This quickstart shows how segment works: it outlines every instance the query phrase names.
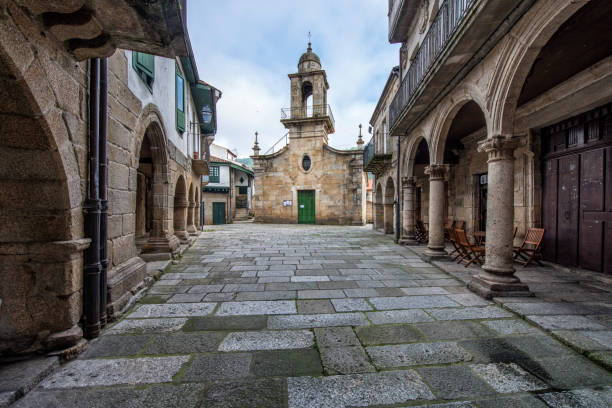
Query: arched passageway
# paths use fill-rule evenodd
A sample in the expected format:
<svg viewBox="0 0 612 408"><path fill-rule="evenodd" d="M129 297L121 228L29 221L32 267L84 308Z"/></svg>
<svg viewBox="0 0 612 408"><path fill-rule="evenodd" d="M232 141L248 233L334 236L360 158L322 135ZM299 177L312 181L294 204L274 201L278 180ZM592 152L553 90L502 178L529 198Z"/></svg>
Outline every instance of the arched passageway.
<svg viewBox="0 0 612 408"><path fill-rule="evenodd" d="M427 228L429 216L428 209L429 185L427 176L424 171L429 164L430 155L427 140L421 137L419 137L407 147L404 166L402 167L405 175L402 179L402 195L403 199L402 214L402 243L411 244L416 243L415 231L417 224L421 225L423 229Z"/></svg>
<svg viewBox="0 0 612 408"><path fill-rule="evenodd" d="M377 183L375 195L374 206L375 211L374 214L374 229L379 230L384 230L384 214L383 193L381 183Z"/></svg>
<svg viewBox="0 0 612 408"><path fill-rule="evenodd" d="M0 100L0 283L0 355L27 353L41 349L66 348L77 342L82 334L78 324L81 314L82 252L90 242L83 239L80 177L72 145L67 140L68 132L61 119L62 112L54 106L56 102L43 74L42 80L38 61L29 65L31 70L36 70L36 84L31 84L27 78L34 77L32 72L21 73L5 50L0 46L0 88L3 94ZM46 344L46 339L52 333L58 342ZM70 329L73 335L69 338L62 335ZM39 105L44 103L44 113Z"/></svg>
<svg viewBox="0 0 612 408"><path fill-rule="evenodd" d="M389 177L386 183L384 195L384 230L385 234L393 234L395 225L394 220L395 189L395 185L393 179Z"/></svg>
<svg viewBox="0 0 612 408"><path fill-rule="evenodd" d="M144 137L140 151L139 163L137 171L137 185L136 208L136 226L135 230L136 238L136 242L139 247L146 243L150 236L153 226L153 180L154 166L151 145L148 131Z"/></svg>
<svg viewBox="0 0 612 408"><path fill-rule="evenodd" d="M186 183L184 178L182 175L178 177L175 188L174 201L174 215L173 219L174 223L174 233L181 242L187 242L189 238L186 228L187 215L189 203L187 197Z"/></svg>

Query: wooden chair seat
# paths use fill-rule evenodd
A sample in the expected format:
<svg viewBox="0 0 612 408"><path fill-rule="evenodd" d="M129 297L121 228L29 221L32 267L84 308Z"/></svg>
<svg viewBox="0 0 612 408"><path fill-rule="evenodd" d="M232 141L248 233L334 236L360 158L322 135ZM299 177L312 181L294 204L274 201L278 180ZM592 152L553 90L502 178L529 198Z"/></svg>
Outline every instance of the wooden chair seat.
<svg viewBox="0 0 612 408"><path fill-rule="evenodd" d="M528 266L531 262L535 261L538 265L542 266L542 264L538 258L541 257L541 246L545 230L541 228L529 228L524 238L523 243L519 246L514 246L514 261L521 263L524 267Z"/></svg>
<svg viewBox="0 0 612 408"><path fill-rule="evenodd" d="M458 260L458 263L465 263L465 267L469 266L472 263L483 264L483 260L485 253L485 249L483 246L471 244L468 239L464 230L462 229L455 229L455 233L457 240L458 244L462 247L463 256Z"/></svg>

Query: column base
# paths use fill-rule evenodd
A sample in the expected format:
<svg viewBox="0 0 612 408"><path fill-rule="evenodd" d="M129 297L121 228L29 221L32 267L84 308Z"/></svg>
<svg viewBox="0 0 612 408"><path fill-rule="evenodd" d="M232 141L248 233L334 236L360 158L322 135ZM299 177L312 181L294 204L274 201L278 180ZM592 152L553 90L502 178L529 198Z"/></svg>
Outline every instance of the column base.
<svg viewBox="0 0 612 408"><path fill-rule="evenodd" d="M173 235L172 236L162 237L150 237L146 243L142 246L141 251L142 254L157 253L166 253L171 254L177 252L180 245L178 238Z"/></svg>
<svg viewBox="0 0 612 408"><path fill-rule="evenodd" d="M474 276L468 284L467 288L486 299L491 299L497 297L530 297L534 296L527 285L519 281L511 283L492 282L488 280L484 279L480 276Z"/></svg>
<svg viewBox="0 0 612 408"><path fill-rule="evenodd" d="M175 231L175 235L181 244L185 244L189 243L190 238L188 232L183 230L184 231Z"/></svg>
<svg viewBox="0 0 612 408"><path fill-rule="evenodd" d="M428 247L428 249L424 251L423 255L427 261L429 261L447 257L448 253L442 248L434 248Z"/></svg>
<svg viewBox="0 0 612 408"><path fill-rule="evenodd" d="M419 245L419 242L417 241L412 237L401 237L398 243L401 245L405 245L414 246Z"/></svg>

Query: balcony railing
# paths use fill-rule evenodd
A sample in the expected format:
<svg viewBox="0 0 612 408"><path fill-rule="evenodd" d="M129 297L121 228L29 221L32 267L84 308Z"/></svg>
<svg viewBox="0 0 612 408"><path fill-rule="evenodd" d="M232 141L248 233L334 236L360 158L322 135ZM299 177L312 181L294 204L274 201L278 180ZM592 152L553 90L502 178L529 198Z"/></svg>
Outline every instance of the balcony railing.
<svg viewBox="0 0 612 408"><path fill-rule="evenodd" d="M336 127L335 126L335 122L333 114L330 105L313 105L311 106L295 108L285 108L281 109L281 120L299 119L316 118L329 116L332 126Z"/></svg>
<svg viewBox="0 0 612 408"><path fill-rule="evenodd" d="M402 82L400 88L390 106L390 122L393 126L405 107L409 103L436 60L445 48L449 42L456 30L463 21L469 10L476 2L476 0L445 0L441 6L424 39Z"/></svg>
<svg viewBox="0 0 612 408"><path fill-rule="evenodd" d="M375 138L373 137L370 141L365 147L363 153L363 170L376 174L380 174L390 166L391 162L392 154L390 153L384 153L376 152L375 145Z"/></svg>

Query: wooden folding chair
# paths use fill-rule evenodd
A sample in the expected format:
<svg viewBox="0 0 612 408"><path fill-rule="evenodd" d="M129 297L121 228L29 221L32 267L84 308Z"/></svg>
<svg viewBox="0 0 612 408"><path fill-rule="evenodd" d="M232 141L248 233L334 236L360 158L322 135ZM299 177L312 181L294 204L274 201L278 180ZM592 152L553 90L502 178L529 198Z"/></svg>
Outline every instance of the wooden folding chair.
<svg viewBox="0 0 612 408"><path fill-rule="evenodd" d="M415 225L415 237L418 242L422 243L426 243L428 240L428 232L425 228L423 222L420 220L418 220Z"/></svg>
<svg viewBox="0 0 612 408"><path fill-rule="evenodd" d="M455 222L453 219L447 219L447 220L444 227L445 239L450 240L450 236L449 231L452 229Z"/></svg>
<svg viewBox="0 0 612 408"><path fill-rule="evenodd" d="M524 267L528 266L532 261L537 262L542 267L542 263L538 259L541 255L541 246L545 230L541 228L529 228L525 236L522 244L518 247L514 247L514 260L519 263L523 264Z"/></svg>
<svg viewBox="0 0 612 408"><path fill-rule="evenodd" d="M483 258L485 254L485 248L481 246L476 245L472 245L469 241L464 230L460 229L455 229L455 232L458 243L463 249L464 255L459 259L458 263L462 263L466 262L465 268L474 262L480 265L484 264L483 263Z"/></svg>
<svg viewBox="0 0 612 408"><path fill-rule="evenodd" d="M459 245L456 236L454 229L450 228L447 232L449 236L449 240L455 249L448 255L452 257L453 261L465 255L463 249L463 247Z"/></svg>
<svg viewBox="0 0 612 408"><path fill-rule="evenodd" d="M465 230L465 221L459 220L457 221L455 221L454 228L455 229L460 229Z"/></svg>

